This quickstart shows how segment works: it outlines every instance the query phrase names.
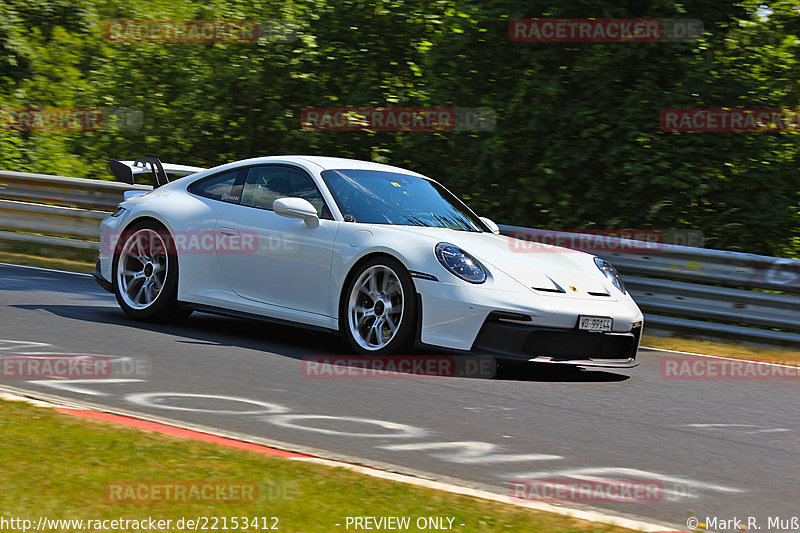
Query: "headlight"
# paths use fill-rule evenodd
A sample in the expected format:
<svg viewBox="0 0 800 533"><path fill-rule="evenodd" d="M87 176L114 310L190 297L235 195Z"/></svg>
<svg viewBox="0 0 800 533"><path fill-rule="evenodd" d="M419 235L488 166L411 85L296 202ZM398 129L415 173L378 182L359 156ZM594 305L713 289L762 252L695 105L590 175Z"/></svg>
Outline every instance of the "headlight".
<svg viewBox="0 0 800 533"><path fill-rule="evenodd" d="M598 257L594 257L594 262L604 275L610 280L612 284L624 294L626 294L626 288L621 278L615 268L608 262Z"/></svg>
<svg viewBox="0 0 800 533"><path fill-rule="evenodd" d="M436 245L435 250L435 255L442 265L456 276L470 283L479 284L485 282L487 276L485 268L474 258L466 252L456 246L449 243L441 242Z"/></svg>

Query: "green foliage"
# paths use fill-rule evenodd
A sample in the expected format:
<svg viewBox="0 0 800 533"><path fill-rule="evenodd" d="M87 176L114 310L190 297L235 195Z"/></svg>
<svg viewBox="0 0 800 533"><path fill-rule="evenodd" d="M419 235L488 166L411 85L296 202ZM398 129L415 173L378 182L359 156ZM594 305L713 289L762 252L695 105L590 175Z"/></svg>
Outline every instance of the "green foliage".
<svg viewBox="0 0 800 533"><path fill-rule="evenodd" d="M659 128L659 112L665 108L800 108L800 85L796 74L800 48L800 0L731 3L665 0L620 1L568 0L541 4L508 0L463 1L377 0L234 1L142 0L133 4L122 0L8 0L0 6L0 104L10 106L81 106L137 108L143 115L142 128L132 131L64 132L16 132L0 129L0 168L108 178L107 159L147 155L182 164L213 165L246 157L287 153L310 153L370 159L412 168L437 179L466 199L474 209L502 223L555 228L696 228L705 232L707 246L775 255L800 255L800 133L666 133ZM707 31L703 40L683 43L519 43L508 38L509 19L537 17L656 17L701 19ZM299 112L306 107L353 107L358 106L492 107L497 113L497 129L486 132L302 132ZM111 43L103 39L103 21L122 19L252 19L292 30L288 37L275 35L250 43Z"/></svg>

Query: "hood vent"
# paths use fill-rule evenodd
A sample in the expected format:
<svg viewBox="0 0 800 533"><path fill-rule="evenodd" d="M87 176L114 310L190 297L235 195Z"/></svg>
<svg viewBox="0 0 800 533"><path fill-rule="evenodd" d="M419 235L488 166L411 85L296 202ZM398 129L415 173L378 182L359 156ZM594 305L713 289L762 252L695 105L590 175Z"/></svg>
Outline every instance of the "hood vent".
<svg viewBox="0 0 800 533"><path fill-rule="evenodd" d="M548 288L532 287L534 290L543 292L558 293L565 293L565 291L561 288Z"/></svg>
<svg viewBox="0 0 800 533"><path fill-rule="evenodd" d="M531 288L537 291L555 293L565 293L566 291L557 283L551 278L547 275L547 279L552 283L552 287L533 287Z"/></svg>

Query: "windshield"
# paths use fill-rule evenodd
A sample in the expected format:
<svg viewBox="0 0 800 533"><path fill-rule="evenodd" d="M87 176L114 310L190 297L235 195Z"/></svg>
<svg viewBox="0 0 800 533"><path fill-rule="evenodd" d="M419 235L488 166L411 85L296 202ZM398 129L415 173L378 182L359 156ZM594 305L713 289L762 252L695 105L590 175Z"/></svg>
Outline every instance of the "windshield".
<svg viewBox="0 0 800 533"><path fill-rule="evenodd" d="M390 172L369 170L329 170L322 172L322 176L346 220L363 223L422 226L447 228L456 230L478 232L489 231L480 219L461 201L436 182L415 176Z"/></svg>

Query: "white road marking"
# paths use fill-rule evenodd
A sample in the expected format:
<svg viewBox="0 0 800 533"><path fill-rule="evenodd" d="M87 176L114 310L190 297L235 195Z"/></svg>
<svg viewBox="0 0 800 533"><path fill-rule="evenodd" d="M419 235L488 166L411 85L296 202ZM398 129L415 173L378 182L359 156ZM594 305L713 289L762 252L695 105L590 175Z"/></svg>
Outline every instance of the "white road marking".
<svg viewBox="0 0 800 533"><path fill-rule="evenodd" d="M489 464L511 462L553 460L563 459L563 456L531 453L527 454L506 454L492 453L501 448L493 443L474 441L455 441L452 442L414 443L380 446L380 448L395 451L449 450L455 450L447 453L431 453L432 456L446 461L464 464Z"/></svg>
<svg viewBox="0 0 800 533"><path fill-rule="evenodd" d="M409 425L374 419L348 416L313 415L280 415L272 417L267 417L263 419L278 426L330 435L351 437L382 438L416 438L424 436L429 432L424 429ZM311 427L296 423L296 421L309 419L344 421L354 422L358 424L370 424L397 432L393 434L381 433L358 433Z"/></svg>
<svg viewBox="0 0 800 533"><path fill-rule="evenodd" d="M20 341L4 339L0 339L0 350L19 350L29 348L42 348L46 347L51 346L50 344L37 342L27 341Z"/></svg>
<svg viewBox="0 0 800 533"><path fill-rule="evenodd" d="M188 393L166 392L152 392L148 393L135 393L127 395L124 400L141 406L172 410L220 414L249 415L261 414L282 413L289 412L288 408L278 404L234 396ZM233 410L220 410L167 405L160 403L164 397L193 398L206 398L214 400L221 400L258 406L263 408L259 409L245 411Z"/></svg>

